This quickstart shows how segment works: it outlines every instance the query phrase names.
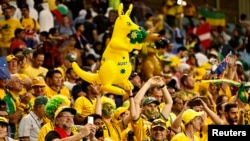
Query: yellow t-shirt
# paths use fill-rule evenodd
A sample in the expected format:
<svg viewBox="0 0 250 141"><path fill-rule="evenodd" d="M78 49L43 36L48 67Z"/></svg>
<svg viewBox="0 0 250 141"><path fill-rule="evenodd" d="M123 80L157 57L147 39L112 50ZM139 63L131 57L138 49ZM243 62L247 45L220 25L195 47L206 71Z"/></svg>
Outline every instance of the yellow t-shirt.
<svg viewBox="0 0 250 141"><path fill-rule="evenodd" d="M62 87L60 91L60 93L57 92L52 89L48 86L46 84L45 89L45 95L50 99L54 96L58 94L62 94L63 95L67 97L69 100L71 97L71 95L69 89L65 86Z"/></svg>
<svg viewBox="0 0 250 141"><path fill-rule="evenodd" d="M133 131L131 124L132 123L129 123L127 128L123 130L121 128L121 135L123 140L126 140L128 136L128 132L131 131Z"/></svg>
<svg viewBox="0 0 250 141"><path fill-rule="evenodd" d="M138 141L145 140L150 138L150 133L151 125L152 123L146 120L141 117L139 117L139 119L135 121L132 121L131 124L132 127L136 138Z"/></svg>
<svg viewBox="0 0 250 141"><path fill-rule="evenodd" d="M180 133L179 133L174 136L173 137L171 140L172 141L190 141L190 139L182 132ZM199 139L195 134L194 137L194 141L199 141Z"/></svg>
<svg viewBox="0 0 250 141"><path fill-rule="evenodd" d="M40 130L38 137L38 141L45 141L45 138L46 134L54 129L54 123L50 121L51 122L49 122L44 125L43 126ZM78 133L78 130L76 126L73 126L72 128L72 132L74 135Z"/></svg>
<svg viewBox="0 0 250 141"><path fill-rule="evenodd" d="M74 108L76 109L77 113L78 114L85 118L86 117L91 114L95 112L96 99L92 100L84 96L80 96L82 97L77 98L75 102L74 103Z"/></svg>
<svg viewBox="0 0 250 141"><path fill-rule="evenodd" d="M119 121L117 122L112 121L108 123L106 122L103 123L102 128L103 128L104 140L108 140L108 139L112 141L118 141L122 140L122 138L121 131L119 126L121 126L122 122L123 121Z"/></svg>
<svg viewBox="0 0 250 141"><path fill-rule="evenodd" d="M209 118L205 118L207 119L203 122L205 122L203 126L202 125L202 130L201 134L200 132L196 132L195 134L199 139L199 141L208 141L208 125L209 125L213 124L212 120ZM202 136L200 138L200 133Z"/></svg>
<svg viewBox="0 0 250 141"><path fill-rule="evenodd" d="M33 18L22 18L21 23L24 28L26 31L29 30L33 30L34 34L35 32L40 30L40 26L38 22L37 21L32 19Z"/></svg>
<svg viewBox="0 0 250 141"><path fill-rule="evenodd" d="M43 67L39 67L38 69L36 68L32 68L34 67L30 66L24 70L24 74L25 74L32 79L40 75L45 76L46 76L46 75L48 71L48 69Z"/></svg>
<svg viewBox="0 0 250 141"><path fill-rule="evenodd" d="M9 48L11 43L11 41L14 37L15 36L14 33L17 28L23 28L19 21L15 19L11 18L7 20L1 20L0 23L0 32L1 36L0 41L0 47Z"/></svg>
<svg viewBox="0 0 250 141"><path fill-rule="evenodd" d="M0 91L0 99L2 100L5 96L6 95L5 90L1 88Z"/></svg>

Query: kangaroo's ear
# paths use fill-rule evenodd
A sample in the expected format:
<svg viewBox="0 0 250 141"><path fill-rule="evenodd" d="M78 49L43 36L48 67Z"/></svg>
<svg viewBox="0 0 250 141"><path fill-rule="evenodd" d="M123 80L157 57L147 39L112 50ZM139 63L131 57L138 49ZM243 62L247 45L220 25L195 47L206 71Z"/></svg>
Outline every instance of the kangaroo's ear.
<svg viewBox="0 0 250 141"><path fill-rule="evenodd" d="M126 12L126 15L130 16L128 15L130 15L133 8L133 5L131 4L130 3L129 8Z"/></svg>
<svg viewBox="0 0 250 141"><path fill-rule="evenodd" d="M123 14L123 4L121 3L118 8L118 16L124 15Z"/></svg>

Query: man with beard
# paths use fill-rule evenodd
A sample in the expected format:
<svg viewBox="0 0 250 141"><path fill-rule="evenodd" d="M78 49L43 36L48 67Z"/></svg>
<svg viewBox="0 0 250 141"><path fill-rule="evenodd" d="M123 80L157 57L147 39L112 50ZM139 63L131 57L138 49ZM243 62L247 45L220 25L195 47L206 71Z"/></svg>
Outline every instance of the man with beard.
<svg viewBox="0 0 250 141"><path fill-rule="evenodd" d="M199 141L198 137L194 135L196 133L194 132L200 131L202 124L202 118L201 116L205 113L203 112L197 112L191 109L187 109L189 110L184 111L182 115L182 120L185 126L184 131L175 135L171 140L172 141L189 140L195 141Z"/></svg>
<svg viewBox="0 0 250 141"><path fill-rule="evenodd" d="M104 140L103 135L103 131L102 124L103 126L103 121L101 116L97 114L89 114L91 115L87 115L89 116L85 118L84 123L83 121L84 125L88 123L88 117L92 117L93 117L94 121L94 126L95 124L96 130L95 137L99 140ZM87 137L86 140L88 139Z"/></svg>
<svg viewBox="0 0 250 141"><path fill-rule="evenodd" d="M225 106L224 113L226 118L227 124L231 125L235 125L238 124L238 108L237 104L233 103L227 103Z"/></svg>
<svg viewBox="0 0 250 141"><path fill-rule="evenodd" d="M73 125L74 127L74 122L73 118L76 113L76 110L67 106L61 106L56 110L54 118L55 127L54 130L50 131L45 137L45 141L55 141L59 139L63 139L59 141L61 141L65 140L70 141L77 141L89 135L91 141L95 141L96 139L94 135L95 135L96 128L95 127L93 124L88 124L83 127L82 128L79 132L78 134L73 135L72 130Z"/></svg>
<svg viewBox="0 0 250 141"><path fill-rule="evenodd" d="M133 120L131 123L134 132L137 140L146 140L150 138L150 133L151 123L153 120L161 118L162 119L166 122L168 118L171 111L173 101L161 77L159 76L154 76L147 81L139 91L135 97L134 99L133 96L129 96L130 102L130 107L131 115ZM158 107L160 103L153 97L148 97L144 98L144 96L149 88L153 85L156 85L154 84L158 84L162 90L165 104L160 113L159 108L160 107Z"/></svg>
<svg viewBox="0 0 250 141"><path fill-rule="evenodd" d="M196 92L194 88L195 88L195 82L193 76L186 74L185 74L181 77L180 81L182 86L182 90L178 92L178 95L185 101L193 98L194 97L199 95L200 94Z"/></svg>

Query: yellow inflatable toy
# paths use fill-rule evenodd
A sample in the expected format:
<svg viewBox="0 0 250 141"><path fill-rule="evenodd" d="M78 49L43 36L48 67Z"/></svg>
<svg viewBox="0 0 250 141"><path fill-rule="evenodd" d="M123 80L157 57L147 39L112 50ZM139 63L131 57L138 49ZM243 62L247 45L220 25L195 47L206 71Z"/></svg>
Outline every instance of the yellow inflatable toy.
<svg viewBox="0 0 250 141"><path fill-rule="evenodd" d="M133 89L133 86L128 79L131 73L132 69L129 56L129 52L130 52L134 49L141 50L143 42L150 41L154 41L159 39L158 35L149 32L149 33L142 29L131 20L129 16L132 10L133 6L131 3L128 10L124 14L123 10L123 4L121 3L118 8L118 16L115 23L113 33L111 39L106 48L103 55L100 68L97 73L93 73L84 71L80 68L76 62L72 62L72 67L76 74L80 76L84 80L90 83L94 83L95 82L101 85L102 90L109 93L113 93L119 95L123 95L126 93L125 91Z"/></svg>

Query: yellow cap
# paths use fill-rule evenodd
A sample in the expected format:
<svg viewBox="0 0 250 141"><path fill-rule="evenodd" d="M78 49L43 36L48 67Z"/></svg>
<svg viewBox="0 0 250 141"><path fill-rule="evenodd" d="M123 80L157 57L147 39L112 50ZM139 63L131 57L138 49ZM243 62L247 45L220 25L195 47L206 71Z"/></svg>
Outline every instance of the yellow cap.
<svg viewBox="0 0 250 141"><path fill-rule="evenodd" d="M17 60L16 56L15 56L12 54L8 55L6 58L7 62L8 62L14 59Z"/></svg>
<svg viewBox="0 0 250 141"><path fill-rule="evenodd" d="M196 117L201 116L205 113L203 112L197 112L191 109L189 109L185 111L184 112L182 116L182 120L184 123L185 126L187 124Z"/></svg>
<svg viewBox="0 0 250 141"><path fill-rule="evenodd" d="M116 109L114 113L114 118L117 119L118 119L120 115L128 110L128 107L120 107Z"/></svg>
<svg viewBox="0 0 250 141"><path fill-rule="evenodd" d="M62 112L66 112L65 111L69 112L74 115L76 114L76 110L75 109L68 106L60 106L56 111L54 115L54 119L56 119L58 115Z"/></svg>
<svg viewBox="0 0 250 141"><path fill-rule="evenodd" d="M9 124L8 119L4 118L5 117L0 117L0 123L4 123Z"/></svg>
<svg viewBox="0 0 250 141"><path fill-rule="evenodd" d="M164 120L160 119L155 119L152 123L151 127L152 129L156 127L161 127L165 129L167 129L166 122Z"/></svg>
<svg viewBox="0 0 250 141"><path fill-rule="evenodd" d="M39 76L40 77L36 77L32 79L32 87L35 86L46 86L46 84L44 80L44 78L43 78Z"/></svg>

